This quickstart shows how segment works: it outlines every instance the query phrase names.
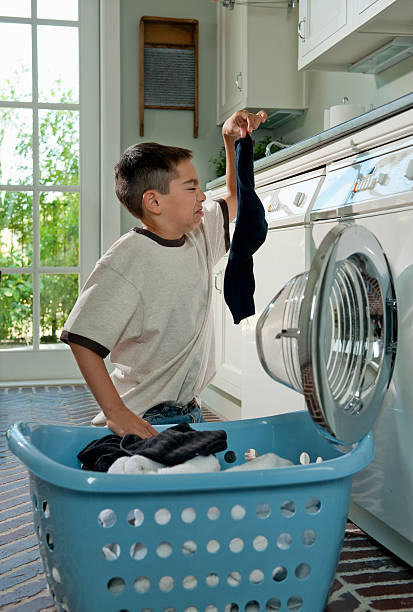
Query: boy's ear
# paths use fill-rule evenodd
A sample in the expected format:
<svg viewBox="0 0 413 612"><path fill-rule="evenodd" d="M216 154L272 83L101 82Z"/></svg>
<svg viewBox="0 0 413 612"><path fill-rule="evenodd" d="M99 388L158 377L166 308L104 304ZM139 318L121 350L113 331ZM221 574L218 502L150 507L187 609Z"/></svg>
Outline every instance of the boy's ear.
<svg viewBox="0 0 413 612"><path fill-rule="evenodd" d="M157 191L149 190L143 193L142 200L142 204L144 211L154 215L160 214L161 211L157 197Z"/></svg>

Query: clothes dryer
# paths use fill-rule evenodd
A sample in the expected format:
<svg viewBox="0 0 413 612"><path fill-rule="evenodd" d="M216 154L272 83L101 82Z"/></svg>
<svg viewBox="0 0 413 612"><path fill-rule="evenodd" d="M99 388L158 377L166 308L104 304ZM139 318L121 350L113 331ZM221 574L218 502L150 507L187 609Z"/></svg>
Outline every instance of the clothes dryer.
<svg viewBox="0 0 413 612"><path fill-rule="evenodd" d="M413 448L412 444L413 424L413 175L413 139L408 138L327 166L326 179L310 213L312 249L313 255L331 229L342 223L364 228L376 237L388 261L394 285L395 299L394 309L397 313L398 340L391 340L386 350L393 355L394 371L383 398L378 417L372 427L376 445L376 456L369 466L354 478L350 518L366 532L409 563L413 563ZM370 296L379 291L378 286L366 279L366 289ZM377 325L381 325L379 311L376 315ZM386 304L388 308L393 309L393 304Z"/></svg>
<svg viewBox="0 0 413 612"><path fill-rule="evenodd" d="M309 242L305 235L309 232L309 215L322 184L325 172L324 168L296 176L258 188L257 193L263 203L269 228L266 241L254 256L254 266L255 288L254 298L256 314L242 322L242 418L260 417L303 409L304 401L302 397L287 387L274 385L263 370L258 358L255 340L255 328L259 316L274 294L274 287L282 287L290 277L302 271L309 261L309 254L306 250L306 246Z"/></svg>

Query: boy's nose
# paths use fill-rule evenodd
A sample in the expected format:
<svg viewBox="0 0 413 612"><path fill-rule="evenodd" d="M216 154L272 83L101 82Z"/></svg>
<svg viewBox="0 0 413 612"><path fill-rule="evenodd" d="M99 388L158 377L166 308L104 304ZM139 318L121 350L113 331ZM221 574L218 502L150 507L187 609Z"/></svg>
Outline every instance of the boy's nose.
<svg viewBox="0 0 413 612"><path fill-rule="evenodd" d="M199 192L200 195L199 196L200 201L204 201L206 200L206 196L204 192L200 189Z"/></svg>

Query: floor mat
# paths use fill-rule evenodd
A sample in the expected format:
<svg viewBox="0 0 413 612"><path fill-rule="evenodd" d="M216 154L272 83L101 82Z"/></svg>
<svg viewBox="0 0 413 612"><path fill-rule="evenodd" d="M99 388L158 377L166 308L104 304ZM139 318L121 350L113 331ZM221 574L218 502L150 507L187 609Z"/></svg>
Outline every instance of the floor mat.
<svg viewBox="0 0 413 612"><path fill-rule="evenodd" d="M83 385L61 385L63 386L0 388L0 495L0 609L4 612L56 612L44 575L31 516L27 471L8 449L4 434L8 426L18 420L75 425L88 425L98 411L97 405L90 391ZM327 607L324 612L413 611L413 576L412 569L379 545L354 525L348 522L339 564ZM219 421L220 417L206 408L203 415L206 421Z"/></svg>

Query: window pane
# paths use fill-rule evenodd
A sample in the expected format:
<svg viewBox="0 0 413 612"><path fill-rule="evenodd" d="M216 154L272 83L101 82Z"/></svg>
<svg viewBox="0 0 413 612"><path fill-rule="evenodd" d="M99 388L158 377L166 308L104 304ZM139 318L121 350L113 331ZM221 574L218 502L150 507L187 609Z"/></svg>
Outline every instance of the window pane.
<svg viewBox="0 0 413 612"><path fill-rule="evenodd" d="M38 18L71 20L78 20L78 0L66 0L58 2L55 0L38 0L37 5L37 14Z"/></svg>
<svg viewBox="0 0 413 612"><path fill-rule="evenodd" d="M74 274L42 274L40 282L40 340L41 344L58 342L63 326L77 298L78 292L78 275Z"/></svg>
<svg viewBox="0 0 413 612"><path fill-rule="evenodd" d="M0 348L7 348L21 346L26 346L32 343L32 299L33 291L31 274L2 274L0 286Z"/></svg>
<svg viewBox="0 0 413 612"><path fill-rule="evenodd" d="M0 184L32 184L32 177L32 111L29 109L18 109L0 108Z"/></svg>
<svg viewBox="0 0 413 612"><path fill-rule="evenodd" d="M0 100L23 101L31 101L32 96L31 51L31 25L7 23L0 23Z"/></svg>
<svg viewBox="0 0 413 612"><path fill-rule="evenodd" d="M78 266L79 242L78 238L79 232L79 197L77 193L67 193L45 192L40 194L40 263L44 266Z"/></svg>
<svg viewBox="0 0 413 612"><path fill-rule="evenodd" d="M32 264L33 244L32 198L32 192L8 192L0 191L0 265L4 267L9 266L17 267L20 266L28 266Z"/></svg>
<svg viewBox="0 0 413 612"><path fill-rule="evenodd" d="M79 77L78 36L78 27L74 28L59 26L38 26L38 74L39 102L79 102L79 89L78 85Z"/></svg>
<svg viewBox="0 0 413 612"><path fill-rule="evenodd" d="M79 144L79 111L70 111L40 110L39 115L39 132L40 183L47 184L74 185L78 184Z"/></svg>
<svg viewBox="0 0 413 612"><path fill-rule="evenodd" d="M31 17L31 0L0 0L0 16L19 17Z"/></svg>

